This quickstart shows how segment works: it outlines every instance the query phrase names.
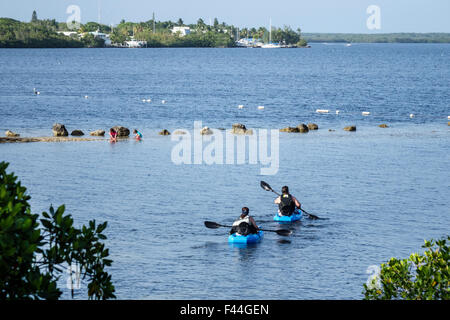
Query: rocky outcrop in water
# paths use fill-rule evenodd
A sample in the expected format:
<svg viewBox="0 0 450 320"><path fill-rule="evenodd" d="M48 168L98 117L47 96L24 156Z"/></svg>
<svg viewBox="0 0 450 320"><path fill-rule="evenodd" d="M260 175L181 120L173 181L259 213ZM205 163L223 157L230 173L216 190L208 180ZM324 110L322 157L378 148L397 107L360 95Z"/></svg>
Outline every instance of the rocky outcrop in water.
<svg viewBox="0 0 450 320"><path fill-rule="evenodd" d="M74 130L71 132L71 136L83 136L84 134L84 132L80 130Z"/></svg>
<svg viewBox="0 0 450 320"><path fill-rule="evenodd" d="M253 130L248 130L245 125L238 123L236 123L232 125L231 133L234 134L241 134L251 135L253 134Z"/></svg>
<svg viewBox="0 0 450 320"><path fill-rule="evenodd" d="M280 132L297 133L299 132L299 129L296 127L287 127L285 128L280 129Z"/></svg>
<svg viewBox="0 0 450 320"><path fill-rule="evenodd" d="M314 123L308 123L307 126L309 130L318 130L318 125Z"/></svg>
<svg viewBox="0 0 450 320"><path fill-rule="evenodd" d="M90 135L93 136L103 136L105 135L105 131L103 130L97 130L90 132Z"/></svg>
<svg viewBox="0 0 450 320"><path fill-rule="evenodd" d="M130 134L130 130L128 128L121 126L115 126L111 129L113 129L117 132L117 136L120 137L128 137Z"/></svg>
<svg viewBox="0 0 450 320"><path fill-rule="evenodd" d="M356 126L348 126L343 129L343 130L348 131L356 131Z"/></svg>
<svg viewBox="0 0 450 320"><path fill-rule="evenodd" d="M213 132L209 127L205 126L205 127L201 129L200 134L203 135L209 135L213 134Z"/></svg>
<svg viewBox="0 0 450 320"><path fill-rule="evenodd" d="M382 128L388 128L388 125L386 124L380 124L379 127Z"/></svg>
<svg viewBox="0 0 450 320"><path fill-rule="evenodd" d="M300 133L305 133L309 132L308 126L304 124L299 124L297 127Z"/></svg>
<svg viewBox="0 0 450 320"><path fill-rule="evenodd" d="M53 135L56 137L64 136L68 136L68 132L64 125L63 124L55 123L52 128Z"/></svg>
<svg viewBox="0 0 450 320"><path fill-rule="evenodd" d="M13 132L9 130L8 129L5 133L5 136L8 137L19 137L20 135L20 134Z"/></svg>
<svg viewBox="0 0 450 320"><path fill-rule="evenodd" d="M159 135L165 135L163 136L170 135L170 133L167 129L163 129L163 130L159 132Z"/></svg>

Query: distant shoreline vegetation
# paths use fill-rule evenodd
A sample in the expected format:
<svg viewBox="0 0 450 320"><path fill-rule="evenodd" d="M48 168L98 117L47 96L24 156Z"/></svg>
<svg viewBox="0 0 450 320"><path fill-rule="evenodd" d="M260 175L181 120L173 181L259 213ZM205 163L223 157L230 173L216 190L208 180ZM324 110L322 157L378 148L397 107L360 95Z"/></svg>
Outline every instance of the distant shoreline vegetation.
<svg viewBox="0 0 450 320"><path fill-rule="evenodd" d="M271 33L266 27L240 29L232 25L220 23L216 17L213 24L207 25L201 18L194 24L185 24L181 18L176 22L149 20L145 22L127 22L123 20L115 27L93 22L89 22L85 24L80 24L78 29L72 31L66 23L58 22L54 19L39 20L35 11L34 11L30 22L23 22L9 18L0 18L0 48L49 48L60 47L64 48L83 47L211 47L234 47L238 46L236 42L242 38L250 38L259 43L273 42L292 47L307 46L306 40L302 39L300 28L295 31L288 26L282 28L272 27Z"/></svg>
<svg viewBox="0 0 450 320"><path fill-rule="evenodd" d="M58 22L54 19L39 20L34 10L30 22L23 22L9 18L0 18L0 48L36 48L131 47L227 47L254 46L259 47L263 44L275 43L283 47L308 47L308 42L385 43L395 42L400 43L450 43L450 33L408 33L374 34L311 33L302 33L300 29L294 30L287 25L282 28L274 27L269 30L264 27L252 28L239 28L219 21L216 17L213 24L207 25L201 18L194 24L185 24L181 18L177 22L149 20L145 22L127 22L123 20L115 27L93 22L81 24L77 30L71 30L65 22Z"/></svg>
<svg viewBox="0 0 450 320"><path fill-rule="evenodd" d="M326 42L335 43L450 43L450 33L387 33L367 34L333 33L303 33L302 35L305 40L309 42L322 43Z"/></svg>

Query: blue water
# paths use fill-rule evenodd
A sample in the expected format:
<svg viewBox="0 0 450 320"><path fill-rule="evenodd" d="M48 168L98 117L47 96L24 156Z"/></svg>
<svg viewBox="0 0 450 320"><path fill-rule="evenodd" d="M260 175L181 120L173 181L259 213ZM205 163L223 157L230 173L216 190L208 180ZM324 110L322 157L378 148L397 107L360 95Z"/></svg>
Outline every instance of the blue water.
<svg viewBox="0 0 450 320"><path fill-rule="evenodd" d="M28 189L34 213L47 210L49 205L64 204L79 225L91 219L110 222L106 231L113 264L110 269L119 299L361 299L369 265L378 265L392 257L406 257L413 252L422 252L423 239L446 237L450 226L449 193L450 144L447 117L450 113L450 45L396 44L356 44L351 47L315 44L311 49L272 50L254 49L46 49L0 50L0 132L10 129L24 136L48 136L54 122L64 123L68 129L105 130L116 124L138 129L144 134L144 141L127 140L112 144L106 141L50 143L0 144L0 159L11 163L10 167ZM164 128L172 131L178 128L193 129L194 121L202 121L204 126L229 128L237 121L251 128L275 129L310 122L318 123L320 130L306 134L280 134L279 171L271 176L261 175L261 164L224 165L175 165L170 158L175 142L156 133ZM257 223L266 228L275 229L273 195L258 186L263 179L278 190L287 184L307 211L327 219L313 221L306 219L292 227L291 243L281 243L278 235L267 232L261 244L246 248L230 247L227 242L227 228L213 230L203 227L204 219L230 225L238 215L242 206L248 206ZM345 125L357 125L357 132L342 131ZM315 109L329 109L331 114L317 114ZM379 123L388 123L389 129L378 128ZM361 116L362 110L371 112L371 116ZM38 96L33 95L33 87L42 93ZM149 104L141 99L153 99Z"/></svg>

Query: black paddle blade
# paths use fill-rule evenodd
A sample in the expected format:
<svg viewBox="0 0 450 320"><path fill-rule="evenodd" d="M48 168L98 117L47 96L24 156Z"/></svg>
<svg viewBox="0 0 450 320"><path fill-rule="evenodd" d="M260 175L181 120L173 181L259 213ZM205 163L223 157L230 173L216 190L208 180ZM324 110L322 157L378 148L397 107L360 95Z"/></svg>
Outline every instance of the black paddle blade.
<svg viewBox="0 0 450 320"><path fill-rule="evenodd" d="M263 181L262 180L260 184L263 189L267 191L273 191L273 190L268 183L267 183Z"/></svg>
<svg viewBox="0 0 450 320"><path fill-rule="evenodd" d="M207 228L217 229L217 228L221 227L221 225L217 223L210 221L205 221L204 223Z"/></svg>
<svg viewBox="0 0 450 320"><path fill-rule="evenodd" d="M276 233L281 236L288 236L292 234L292 231L290 230L284 229L280 229L282 230L276 230Z"/></svg>

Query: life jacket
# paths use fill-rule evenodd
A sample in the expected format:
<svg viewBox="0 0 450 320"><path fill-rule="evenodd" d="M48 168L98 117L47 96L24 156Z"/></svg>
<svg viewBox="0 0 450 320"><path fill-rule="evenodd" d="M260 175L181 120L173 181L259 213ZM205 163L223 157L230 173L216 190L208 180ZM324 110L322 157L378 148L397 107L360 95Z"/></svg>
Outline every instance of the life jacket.
<svg viewBox="0 0 450 320"><path fill-rule="evenodd" d="M231 232L229 233L237 233L245 236L252 233L256 233L256 229L255 228L252 224L250 220L248 215L247 214L244 218L240 218L233 223Z"/></svg>
<svg viewBox="0 0 450 320"><path fill-rule="evenodd" d="M295 204L293 199L291 195L289 194L282 194L280 197L279 210L282 216L289 216L293 214L295 210Z"/></svg>

